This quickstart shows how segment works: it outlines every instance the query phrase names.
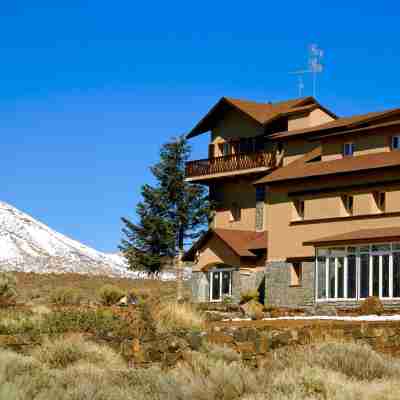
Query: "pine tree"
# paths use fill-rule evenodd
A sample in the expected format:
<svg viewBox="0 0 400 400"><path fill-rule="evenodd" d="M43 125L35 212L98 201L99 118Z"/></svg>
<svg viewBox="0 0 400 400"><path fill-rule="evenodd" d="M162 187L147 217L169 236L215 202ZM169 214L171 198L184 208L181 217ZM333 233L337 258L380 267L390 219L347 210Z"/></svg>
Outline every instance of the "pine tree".
<svg viewBox="0 0 400 400"><path fill-rule="evenodd" d="M168 217L170 221L174 226L175 235L176 239L174 253L183 250L186 239L193 240L200 236L209 220L210 212L210 205L207 191L203 186L189 183L185 181L185 165L190 156L191 148L184 136L181 136L163 145L160 152L160 162L150 169L158 181L161 192L168 209Z"/></svg>
<svg viewBox="0 0 400 400"><path fill-rule="evenodd" d="M136 212L138 216L139 222L135 224L126 218L121 218L124 224L123 233L125 237L122 241L119 247L127 259L130 269L139 270L145 270L151 273L156 273L160 271L163 257L171 257L174 255L172 251L175 242L174 228L166 216L167 215L165 206L163 202L160 190L149 185L143 185L141 194L144 200L137 204Z"/></svg>
<svg viewBox="0 0 400 400"><path fill-rule="evenodd" d="M137 206L136 211L139 221L136 225L126 218L122 218L124 225L123 231L124 237L121 243L120 248L128 260L131 269L144 269L151 272L156 272L160 270L163 257L174 257L179 251L183 251L186 239L194 240L201 234L208 221L210 213L210 207L206 189L202 186L185 182L185 163L189 158L191 149L184 137L179 137L163 145L160 151L160 162L150 168L157 182L155 187L148 185L142 186L142 194L143 200Z"/></svg>

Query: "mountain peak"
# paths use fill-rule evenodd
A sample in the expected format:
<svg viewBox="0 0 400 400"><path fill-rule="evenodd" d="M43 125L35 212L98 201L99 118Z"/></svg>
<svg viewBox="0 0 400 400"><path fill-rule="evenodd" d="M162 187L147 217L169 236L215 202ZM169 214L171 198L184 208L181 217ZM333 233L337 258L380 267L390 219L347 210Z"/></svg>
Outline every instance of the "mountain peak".
<svg viewBox="0 0 400 400"><path fill-rule="evenodd" d="M93 249L49 228L49 227L11 205L0 200L0 270L11 270L25 272L50 273L62 273L69 272L86 274L116 276L128 276L133 273L126 269L127 265L123 257L117 254L106 254Z"/></svg>

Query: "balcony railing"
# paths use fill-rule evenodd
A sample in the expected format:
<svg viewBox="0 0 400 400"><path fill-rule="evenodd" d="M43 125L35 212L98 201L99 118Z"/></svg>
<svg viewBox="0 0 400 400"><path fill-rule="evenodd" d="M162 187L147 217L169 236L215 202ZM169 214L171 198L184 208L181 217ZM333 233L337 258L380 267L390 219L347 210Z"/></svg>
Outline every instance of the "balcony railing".
<svg viewBox="0 0 400 400"><path fill-rule="evenodd" d="M260 151L261 152L235 154L207 159L191 161L186 163L186 177L191 178L236 171L265 167L274 167L276 164L276 158L275 153Z"/></svg>

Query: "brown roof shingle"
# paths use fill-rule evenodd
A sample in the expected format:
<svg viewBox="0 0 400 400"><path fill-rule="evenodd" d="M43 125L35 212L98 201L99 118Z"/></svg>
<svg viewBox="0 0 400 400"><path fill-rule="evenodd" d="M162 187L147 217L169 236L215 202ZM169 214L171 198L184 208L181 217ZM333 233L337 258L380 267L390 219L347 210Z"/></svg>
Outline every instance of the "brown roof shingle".
<svg viewBox="0 0 400 400"><path fill-rule="evenodd" d="M339 174L344 174L359 171L400 166L400 152L396 151L384 152L372 154L349 157L328 161L321 161L307 162L305 157L302 163L298 162L294 165L289 164L288 166L278 169L266 176L255 182L255 184L269 184L298 179L304 179Z"/></svg>
<svg viewBox="0 0 400 400"><path fill-rule="evenodd" d="M267 249L267 241L268 239L266 231L258 232L242 230L224 229L217 228L215 229L209 229L202 238L199 239L185 254L183 260L188 261L193 260L196 252L210 239L212 235L216 235L220 239L236 254L241 257L256 257L255 253L251 252L251 250Z"/></svg>
<svg viewBox="0 0 400 400"><path fill-rule="evenodd" d="M378 242L387 241L400 240L400 227L392 227L390 228L386 228L366 229L358 230L341 234L329 236L304 242L303 241L303 245L322 246L327 245L360 243L364 242L369 243L372 241Z"/></svg>
<svg viewBox="0 0 400 400"><path fill-rule="evenodd" d="M348 117L344 117L319 125L312 127L284 132L273 133L270 137L271 139L280 140L296 138L300 136L313 134L318 134L322 135L340 129L345 129L345 130L357 127L375 121L380 118L385 117L393 113L400 111L397 107L396 109L391 109L380 112L372 112L360 115L356 115Z"/></svg>
<svg viewBox="0 0 400 400"><path fill-rule="evenodd" d="M335 118L337 116L322 106L312 97L307 97L292 99L284 101L272 103L263 103L246 100L222 97L211 109L196 125L188 134L187 138L193 137L212 129L216 122L226 110L234 108L242 112L251 118L260 125L264 125L281 116L293 113L306 111L318 107L323 109Z"/></svg>

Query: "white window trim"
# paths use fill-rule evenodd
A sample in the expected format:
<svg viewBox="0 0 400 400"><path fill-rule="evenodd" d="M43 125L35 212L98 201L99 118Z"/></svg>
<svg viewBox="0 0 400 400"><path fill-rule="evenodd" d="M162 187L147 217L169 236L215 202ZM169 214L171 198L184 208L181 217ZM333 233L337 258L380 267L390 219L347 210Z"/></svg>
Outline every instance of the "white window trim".
<svg viewBox="0 0 400 400"><path fill-rule="evenodd" d="M233 270L229 269L220 269L216 270L213 270L209 272L210 276L210 282L209 301L212 302L220 302L223 300L222 289L222 276L223 272L227 272L230 274L229 287L229 294L225 295L227 296L232 296L232 281L233 275L232 277ZM221 276L219 277L220 281L219 299L214 299L212 298L213 290L213 274L217 273Z"/></svg>
<svg viewBox="0 0 400 400"><path fill-rule="evenodd" d="M393 297L393 255L400 252L398 248L396 250L391 242L389 250L372 251L372 245L368 244L369 248L369 252L348 252L347 248L352 246L345 246L344 256L328 255L324 255L325 262L321 264L318 260L318 254L316 254L315 260L315 301L318 302L347 301L347 302L363 300L366 297L361 297L361 254L368 254L369 258L369 296L373 296L373 256L379 256L379 297L383 300L400 300L400 297ZM356 297L348 298L348 255L356 255ZM389 290L388 297L383 297L383 256L389 256ZM338 298L338 257L344 257L344 265L343 290L344 298ZM335 297L331 299L330 294L329 268L330 258L335 258L335 290L334 288ZM325 268L325 295L322 299L318 297L318 279L320 268ZM390 243L381 243L385 245ZM358 247L363 245L356 245Z"/></svg>

